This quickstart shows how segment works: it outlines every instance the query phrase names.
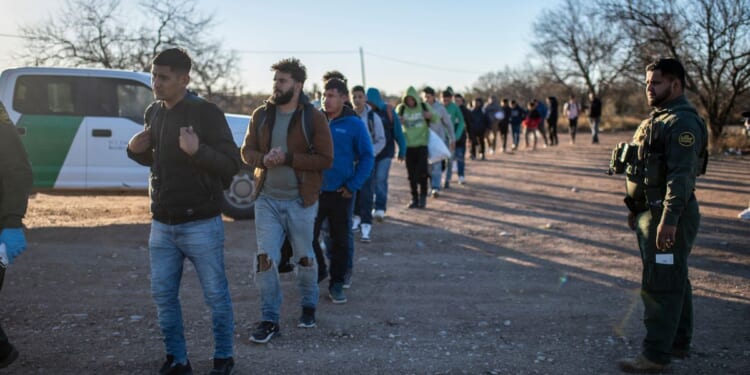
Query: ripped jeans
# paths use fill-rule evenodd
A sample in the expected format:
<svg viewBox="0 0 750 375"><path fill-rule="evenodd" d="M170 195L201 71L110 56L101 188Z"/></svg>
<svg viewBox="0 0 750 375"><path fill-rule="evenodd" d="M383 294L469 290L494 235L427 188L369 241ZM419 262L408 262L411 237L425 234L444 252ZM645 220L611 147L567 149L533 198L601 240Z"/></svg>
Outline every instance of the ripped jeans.
<svg viewBox="0 0 750 375"><path fill-rule="evenodd" d="M278 323L280 318L280 309L282 302L282 294L278 271L277 267L280 261L282 245L285 237L289 238L293 251L293 256L292 260L296 266L295 270L302 308L313 308L317 306L319 295L317 265L313 248L313 228L318 209L318 202L308 207L303 207L301 198L293 200L278 200L260 194L255 203L255 219L257 250L253 268L255 282L259 290L261 300L262 320ZM272 263L270 268L260 271L258 257L265 253ZM308 258L311 263L307 267L300 264L301 258Z"/></svg>

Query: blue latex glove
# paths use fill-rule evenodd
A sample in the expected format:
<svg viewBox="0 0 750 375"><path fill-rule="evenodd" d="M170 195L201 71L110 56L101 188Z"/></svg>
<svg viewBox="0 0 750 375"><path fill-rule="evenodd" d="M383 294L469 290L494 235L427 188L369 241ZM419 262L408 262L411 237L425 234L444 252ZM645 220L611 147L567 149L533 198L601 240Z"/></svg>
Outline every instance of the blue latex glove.
<svg viewBox="0 0 750 375"><path fill-rule="evenodd" d="M13 264L14 258L21 254L26 248L26 241L24 233L22 228L5 228L0 233L0 243L4 243L6 246L6 251L8 258L9 264Z"/></svg>

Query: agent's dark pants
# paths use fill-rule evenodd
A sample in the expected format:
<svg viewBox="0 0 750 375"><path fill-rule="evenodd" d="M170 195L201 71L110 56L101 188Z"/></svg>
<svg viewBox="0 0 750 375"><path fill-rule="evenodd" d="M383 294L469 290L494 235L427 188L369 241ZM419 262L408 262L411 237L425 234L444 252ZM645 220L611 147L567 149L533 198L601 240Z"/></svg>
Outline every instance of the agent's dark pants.
<svg viewBox="0 0 750 375"><path fill-rule="evenodd" d="M643 267L641 294L645 309L644 316L644 323L647 332L643 342L643 355L651 361L662 364L670 363L672 348L688 349L692 338L693 320L692 293L688 275L688 266L687 262L697 234L700 218L697 201L694 196L689 201L678 223L674 247L665 251L656 250L656 235L661 213L656 211L657 216L652 216L652 211L646 211L638 215L636 231L642 259ZM656 264L656 254L673 254L674 264Z"/></svg>
<svg viewBox="0 0 750 375"><path fill-rule="evenodd" d="M0 327L0 358L5 358L10 353L12 349L12 345L9 343L8 338L3 330L1 326Z"/></svg>
<svg viewBox="0 0 750 375"><path fill-rule="evenodd" d="M406 164L410 186L412 199L415 201L418 200L419 196L427 196L428 160L428 150L427 146L418 146L416 147L408 147L406 154Z"/></svg>

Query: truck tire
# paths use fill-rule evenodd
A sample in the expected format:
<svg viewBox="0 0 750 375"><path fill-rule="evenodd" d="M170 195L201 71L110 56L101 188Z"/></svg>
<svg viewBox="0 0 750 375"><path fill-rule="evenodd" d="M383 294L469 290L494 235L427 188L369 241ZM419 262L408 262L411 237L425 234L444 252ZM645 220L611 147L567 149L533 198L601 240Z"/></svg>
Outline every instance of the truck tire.
<svg viewBox="0 0 750 375"><path fill-rule="evenodd" d="M234 176L229 188L224 191L222 203L222 213L227 216L236 220L245 220L254 218L254 204L253 195L255 186L251 170L242 168L238 174Z"/></svg>

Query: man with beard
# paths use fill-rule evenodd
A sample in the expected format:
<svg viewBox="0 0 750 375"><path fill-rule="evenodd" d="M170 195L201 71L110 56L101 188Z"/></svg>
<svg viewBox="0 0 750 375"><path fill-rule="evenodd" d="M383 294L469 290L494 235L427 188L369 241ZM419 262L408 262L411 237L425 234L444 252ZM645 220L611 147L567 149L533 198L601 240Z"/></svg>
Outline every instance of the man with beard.
<svg viewBox="0 0 750 375"><path fill-rule="evenodd" d="M672 357L688 357L692 337L693 319L691 286L688 276L688 258L696 238L700 218L698 202L694 193L696 177L705 172L707 137L706 125L683 94L685 83L685 71L680 62L674 59L661 59L646 68L646 91L649 105L653 108L650 118L643 121L636 132L633 141L638 150L628 160L625 201L630 211L628 218L628 226L636 232L643 266L641 292L644 308L644 322L646 331L641 354L618 362L622 370L628 372L657 372L665 370Z"/></svg>
<svg viewBox="0 0 750 375"><path fill-rule="evenodd" d="M330 123L330 132L333 138L334 156L332 167L323 172L323 182L320 188L320 206L315 220L313 245L319 263L326 262L319 240L322 222L328 220L331 240L329 296L333 303L338 304L346 303L347 299L343 291L347 269L350 259L350 244L352 221L353 192L359 190L371 174L374 164L374 154L371 138L364 123L354 110L344 105L349 93L345 83L336 77L325 82L322 107Z"/></svg>
<svg viewBox="0 0 750 375"><path fill-rule="evenodd" d="M306 77L306 69L297 58L283 59L272 66L274 84L272 97L253 112L241 150L242 160L255 169L255 219L257 250L254 269L254 278L260 294L262 318L249 340L261 344L266 343L279 331L280 309L282 302L282 293L277 266L281 259L281 248L285 238L292 244L292 262L297 265L296 270L302 311L298 327L311 328L316 326L315 313L319 294L318 283L318 266L312 246L314 221L318 210L318 198L322 180L322 171L331 166L333 155L331 136L325 116L304 99L301 93ZM311 116L312 128L307 130L304 124L306 116Z"/></svg>
<svg viewBox="0 0 750 375"><path fill-rule="evenodd" d="M230 374L234 365L233 356L234 322L232 305L224 265L224 229L221 214L221 199L226 181L230 181L240 168L240 159L224 114L213 104L186 91L190 80L191 59L183 49L173 48L161 52L153 59L151 73L155 101L146 109L144 130L135 135L129 142L127 152L130 158L142 165L150 167L150 187L152 222L149 240L152 294L157 306L159 324L163 335L167 357L159 374L191 374L192 370L187 354L179 295L180 284L185 258L189 259L194 266L204 292L205 303L211 308L215 345L213 374Z"/></svg>

